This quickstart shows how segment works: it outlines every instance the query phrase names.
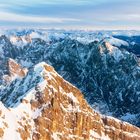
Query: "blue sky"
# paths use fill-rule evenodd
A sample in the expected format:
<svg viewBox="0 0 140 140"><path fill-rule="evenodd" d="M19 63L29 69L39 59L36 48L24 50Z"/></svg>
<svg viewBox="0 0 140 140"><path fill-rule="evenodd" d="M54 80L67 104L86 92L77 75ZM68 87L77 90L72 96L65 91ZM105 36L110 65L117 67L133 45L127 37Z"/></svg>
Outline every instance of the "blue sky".
<svg viewBox="0 0 140 140"><path fill-rule="evenodd" d="M140 0L0 0L0 26L3 27L34 27L55 28L79 29L137 29L135 30L140 29Z"/></svg>

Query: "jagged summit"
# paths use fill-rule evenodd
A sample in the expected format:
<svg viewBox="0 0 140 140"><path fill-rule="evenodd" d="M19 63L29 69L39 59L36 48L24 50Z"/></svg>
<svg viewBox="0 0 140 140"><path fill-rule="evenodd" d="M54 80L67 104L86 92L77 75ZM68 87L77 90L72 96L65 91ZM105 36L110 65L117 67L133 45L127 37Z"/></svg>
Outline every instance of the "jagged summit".
<svg viewBox="0 0 140 140"><path fill-rule="evenodd" d="M7 75L4 76L4 78L12 78L11 79L10 83L9 83L2 89L0 98L2 102L3 102L5 106L12 107L17 106L20 102L21 99L27 94L24 94L28 92L34 88L40 83L43 89L43 82L45 85L45 82L44 77L47 73L48 75L47 70L49 70L49 66L44 62L42 62L36 65L27 73L27 69L21 69L21 66L14 61L13 59L9 59L8 64L10 64L9 70L10 68L10 72L9 76ZM4 79L6 80L8 79ZM46 68L48 69L45 69Z"/></svg>
<svg viewBox="0 0 140 140"><path fill-rule="evenodd" d="M8 65L7 63L8 69L7 67L8 71L8 75L4 75L3 78L6 82L11 82L17 78L21 78L25 77L28 71L28 69L27 68L23 68L14 60L10 58L8 60Z"/></svg>
<svg viewBox="0 0 140 140"><path fill-rule="evenodd" d="M94 140L98 139L103 140L109 140L113 139L122 140L127 140L129 139L136 140L140 138L140 132L139 128L113 118L103 116L91 109L91 108L84 99L82 93L75 87L66 81L60 76L56 73L54 68L43 62L34 66L34 68L29 70L28 74L23 78L15 81L12 94L8 94L8 97L1 100L0 107L0 139L5 140L10 140L8 139L17 140L73 140ZM8 101L13 101L11 104L16 104L16 106L5 107L4 105L9 98L12 98ZM17 94L18 90L23 94ZM19 102L15 103L15 100ZM23 87L20 89L18 88ZM27 90L24 89L27 88ZM11 99L14 98L14 100Z"/></svg>

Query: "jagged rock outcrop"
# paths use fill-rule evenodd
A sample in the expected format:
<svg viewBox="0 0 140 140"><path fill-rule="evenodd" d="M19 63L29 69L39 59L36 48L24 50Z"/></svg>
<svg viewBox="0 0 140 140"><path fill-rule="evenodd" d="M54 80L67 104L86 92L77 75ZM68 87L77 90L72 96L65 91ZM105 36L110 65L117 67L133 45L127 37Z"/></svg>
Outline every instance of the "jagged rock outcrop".
<svg viewBox="0 0 140 140"><path fill-rule="evenodd" d="M8 97L3 97L2 102L4 102L0 104L0 139L9 140L9 139L16 140L30 140L28 139L37 140L105 140L109 139L114 140L140 140L140 129L134 126L129 124L110 117L104 116L94 111L88 104L84 98L82 93L75 87L66 81L60 76L55 72L53 68L45 63L40 63L30 70L26 76L20 81L15 81L14 85L9 85L14 92L9 93ZM16 93L20 88L16 86L21 86L25 87L20 90L21 94ZM4 100L10 98L10 103ZM28 85L32 84L32 87L28 86ZM5 107L8 103L9 107Z"/></svg>
<svg viewBox="0 0 140 140"><path fill-rule="evenodd" d="M7 63L8 69L8 75L4 75L3 78L6 82L10 82L16 79L17 78L21 78L25 77L28 71L28 69L27 68L23 68L20 66L21 65L17 63L17 62L10 58L8 61L8 65Z"/></svg>

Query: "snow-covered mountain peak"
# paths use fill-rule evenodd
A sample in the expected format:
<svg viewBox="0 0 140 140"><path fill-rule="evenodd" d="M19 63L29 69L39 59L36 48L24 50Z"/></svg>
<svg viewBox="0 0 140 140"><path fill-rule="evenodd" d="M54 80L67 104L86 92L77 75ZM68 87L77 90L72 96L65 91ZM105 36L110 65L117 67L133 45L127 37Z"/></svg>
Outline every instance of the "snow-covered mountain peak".
<svg viewBox="0 0 140 140"><path fill-rule="evenodd" d="M109 40L107 41L112 45L119 47L123 46L127 46L128 47L129 46L128 42L124 41L123 40L112 37L110 37L105 40Z"/></svg>
<svg viewBox="0 0 140 140"><path fill-rule="evenodd" d="M125 57L123 53L122 54L122 50L121 52L117 47L113 46L108 42L105 42L105 45L110 54L110 56L111 54L118 63L122 58L124 58Z"/></svg>
<svg viewBox="0 0 140 140"><path fill-rule="evenodd" d="M41 63L35 65L34 67L34 71L37 73L41 73L46 71L48 71L44 68L47 67L45 68L50 67L52 66L50 66L46 63L45 62L41 62ZM54 68L52 68L52 69L53 69Z"/></svg>

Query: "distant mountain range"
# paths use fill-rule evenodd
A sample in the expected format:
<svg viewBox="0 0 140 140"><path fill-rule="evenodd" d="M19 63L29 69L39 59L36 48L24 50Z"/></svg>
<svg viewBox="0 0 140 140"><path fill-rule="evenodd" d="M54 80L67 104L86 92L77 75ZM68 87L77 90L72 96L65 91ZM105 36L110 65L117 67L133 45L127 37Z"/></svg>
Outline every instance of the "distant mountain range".
<svg viewBox="0 0 140 140"><path fill-rule="evenodd" d="M48 112L50 112L52 117L56 117L60 113L62 117L64 114L69 123L66 125L68 129L72 129L73 132L67 131L64 133L71 135L72 139L77 136L82 138L88 139L93 136L88 132L95 127L91 125L87 126L86 133L84 137L83 128L78 124L85 125L85 119L89 119L89 124L92 117L87 118L83 115L79 115L78 108L86 111L90 110L91 116L95 115L84 99L85 98L92 108L105 115L112 116L140 127L140 61L139 57L140 37L140 32L132 31L105 31L101 32L83 31L48 30L31 30L23 30L19 31L15 30L7 30L1 31L0 42L0 92L1 110L6 110L6 114L13 114L17 116L15 124L21 123L24 129L18 129L20 136L24 139L30 138L30 133L33 129L28 130L23 123L23 121L27 121L27 116L29 116L29 129L32 125L32 121L37 125L39 134L34 134L35 139L58 137L62 140L62 131L58 132L57 120L54 118L55 123L51 120L51 124L44 124L45 119L54 119L49 116ZM122 122L118 122L113 118L113 123L110 118L104 119L97 112L99 121L101 126L98 130L102 131L100 132L94 131L93 137L96 136L100 138L104 135L113 140L112 132L115 136L117 140L122 138L124 129L116 126L117 125L123 127ZM139 139L139 129L126 123L126 127L130 127L129 131L127 132L136 131L135 139ZM66 111L69 106L72 106L72 110L75 123L70 123L71 113L64 113L63 109ZM106 124L122 130L122 132L118 134L111 128L109 128L110 131L106 130ZM63 77L56 79L58 74L49 66L47 64L51 65ZM84 96L84 98L80 92L80 91L68 83L64 82L63 78L81 90ZM9 124L10 128L6 133L12 130L12 124L7 116L6 120ZM44 131L42 127L46 128L47 133L43 138ZM125 135L126 139L134 139L133 134L132 137ZM31 110L24 110L24 106L28 108L28 104L31 108ZM4 136L4 130L0 130L1 133L0 136ZM33 111L37 112L37 114L34 120L32 115L36 115ZM65 88L65 94L70 97L63 96ZM76 105L77 99L79 103L78 107ZM17 115L19 110L21 110L21 114ZM48 116L45 118L45 111ZM39 117L39 112L41 112L41 117ZM74 124L75 126L77 130L74 130ZM43 73L46 68L47 72ZM28 113L32 113L31 117ZM51 107L49 110L49 103ZM8 111L9 107L11 111ZM51 125L54 128L50 128ZM28 136L25 138L25 134Z"/></svg>

